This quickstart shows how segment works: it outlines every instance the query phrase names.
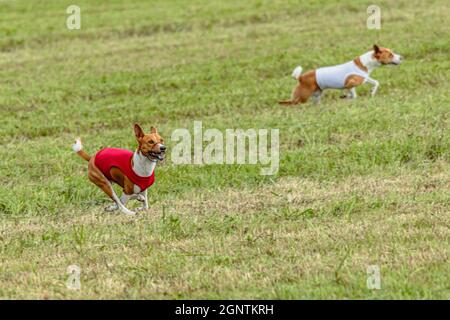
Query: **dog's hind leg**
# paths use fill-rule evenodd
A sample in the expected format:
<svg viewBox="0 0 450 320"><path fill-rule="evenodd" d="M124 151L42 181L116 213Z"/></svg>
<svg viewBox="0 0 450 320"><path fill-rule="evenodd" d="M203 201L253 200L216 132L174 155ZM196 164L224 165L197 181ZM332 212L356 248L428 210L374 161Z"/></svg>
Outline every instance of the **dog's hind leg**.
<svg viewBox="0 0 450 320"><path fill-rule="evenodd" d="M300 94L301 87L301 83L299 82L293 89L291 94L291 98L288 100L282 100L278 102L279 104L286 105L291 105L296 104L295 101L297 101L298 98Z"/></svg>
<svg viewBox="0 0 450 320"><path fill-rule="evenodd" d="M295 105L299 103L303 103L307 101L307 100L311 94L306 89L302 87L301 83L299 83L293 90L291 95L291 99L289 100L285 100L279 101L279 104L286 105Z"/></svg>
<svg viewBox="0 0 450 320"><path fill-rule="evenodd" d="M134 215L134 212L126 208L117 195L112 187L111 183L95 165L93 160L96 158L91 158L89 162L88 171L88 176L89 180L95 184L100 188L114 201L116 206L122 212L129 215ZM115 210L115 205L106 208L110 210Z"/></svg>
<svg viewBox="0 0 450 320"><path fill-rule="evenodd" d="M115 203L105 208L106 211L114 211L119 209L122 213L124 213L128 215L134 215L135 213L125 207L126 203L127 203L131 196L124 193L119 198L112 187L111 183L108 182L112 191L112 197L111 197L114 201Z"/></svg>

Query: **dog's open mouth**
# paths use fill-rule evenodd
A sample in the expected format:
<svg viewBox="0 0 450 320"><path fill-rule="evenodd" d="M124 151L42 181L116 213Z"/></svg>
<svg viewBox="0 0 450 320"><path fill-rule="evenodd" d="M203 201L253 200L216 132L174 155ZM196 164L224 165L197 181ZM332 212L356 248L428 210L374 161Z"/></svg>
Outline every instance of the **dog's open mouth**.
<svg viewBox="0 0 450 320"><path fill-rule="evenodd" d="M154 152L150 152L147 154L147 158L149 158L151 160L157 160L161 161L164 160L165 156L165 152L158 152L160 153Z"/></svg>

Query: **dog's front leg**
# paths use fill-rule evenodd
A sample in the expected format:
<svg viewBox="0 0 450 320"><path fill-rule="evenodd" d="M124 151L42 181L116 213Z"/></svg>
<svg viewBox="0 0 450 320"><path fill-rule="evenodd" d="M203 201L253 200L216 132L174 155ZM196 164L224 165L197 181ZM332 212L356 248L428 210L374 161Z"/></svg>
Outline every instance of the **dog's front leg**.
<svg viewBox="0 0 450 320"><path fill-rule="evenodd" d="M120 200L124 206L125 206L128 201L132 196L133 195L130 195L123 193L120 198Z"/></svg>
<svg viewBox="0 0 450 320"><path fill-rule="evenodd" d="M144 204L143 206L146 210L149 209L148 200L147 189L143 191L144 195L143 193L144 199Z"/></svg>
<svg viewBox="0 0 450 320"><path fill-rule="evenodd" d="M348 93L345 93L340 96L340 98L345 99L356 99L357 97L356 89L355 87L351 87L353 88L348 89Z"/></svg>
<svg viewBox="0 0 450 320"><path fill-rule="evenodd" d="M343 92L343 93L340 97L340 98L345 99L356 99L357 97L356 89L357 88L353 87L349 89L348 88L348 92Z"/></svg>
<svg viewBox="0 0 450 320"><path fill-rule="evenodd" d="M379 86L379 82L378 81L371 78L367 78L366 81L368 83L372 85L371 94L371 96L374 96L375 95L377 91Z"/></svg>
<svg viewBox="0 0 450 320"><path fill-rule="evenodd" d="M139 193L142 197L143 201L143 203L142 207L138 208L138 210L145 210L149 209L148 200L147 189Z"/></svg>

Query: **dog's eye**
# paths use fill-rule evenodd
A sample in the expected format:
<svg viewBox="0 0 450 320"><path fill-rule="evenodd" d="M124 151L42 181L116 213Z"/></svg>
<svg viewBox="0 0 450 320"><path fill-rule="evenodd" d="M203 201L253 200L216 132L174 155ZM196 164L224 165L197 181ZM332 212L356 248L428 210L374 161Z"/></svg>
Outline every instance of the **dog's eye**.
<svg viewBox="0 0 450 320"><path fill-rule="evenodd" d="M154 144L155 142L152 140L149 141L150 144Z"/></svg>

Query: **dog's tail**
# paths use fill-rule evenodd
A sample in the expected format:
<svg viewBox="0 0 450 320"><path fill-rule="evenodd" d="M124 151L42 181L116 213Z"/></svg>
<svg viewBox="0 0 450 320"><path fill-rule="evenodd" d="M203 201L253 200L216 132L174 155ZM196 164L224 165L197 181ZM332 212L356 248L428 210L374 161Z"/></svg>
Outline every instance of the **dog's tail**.
<svg viewBox="0 0 450 320"><path fill-rule="evenodd" d="M77 138L75 144L72 145L72 148L75 153L76 153L81 157L87 161L89 161L91 158L91 156L87 154L83 149L82 151L83 145L82 147L81 139L79 138Z"/></svg>
<svg viewBox="0 0 450 320"><path fill-rule="evenodd" d="M284 100L278 101L279 104L284 105L293 105L298 103L297 99L295 99L295 92L296 88L294 88L294 90L292 94L292 98L288 100ZM298 81L300 81L301 74L302 72L302 68L301 66L297 66L293 71L291 76Z"/></svg>
<svg viewBox="0 0 450 320"><path fill-rule="evenodd" d="M302 68L301 66L297 66L293 71L292 73L292 77L297 80L299 80L300 77L302 72Z"/></svg>

